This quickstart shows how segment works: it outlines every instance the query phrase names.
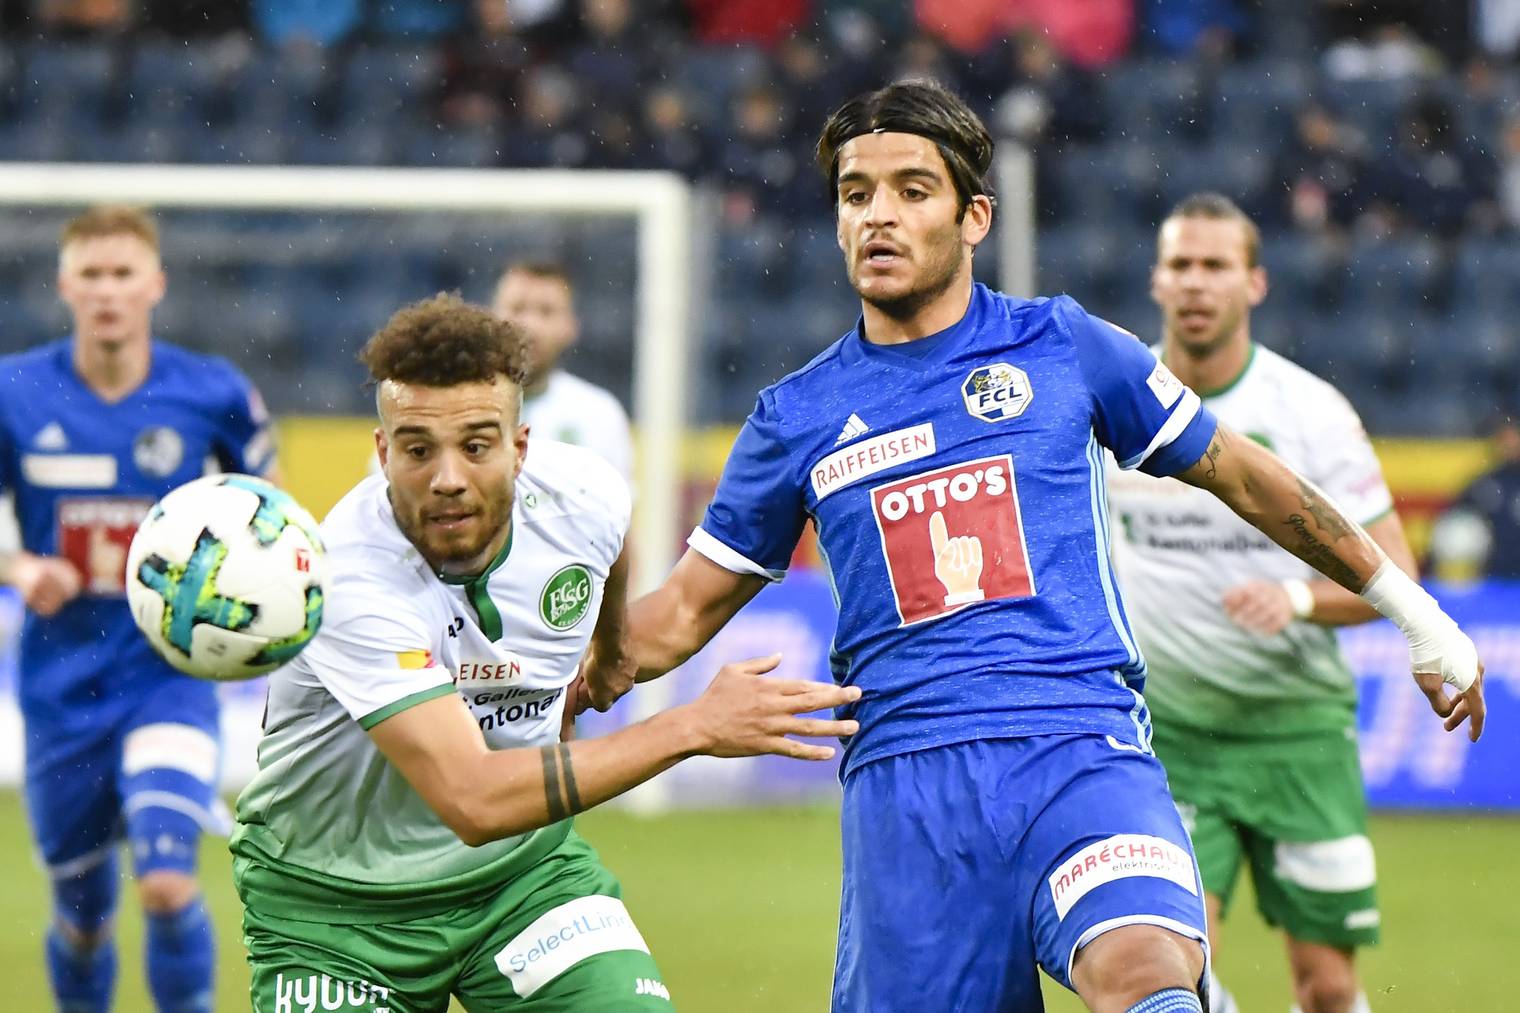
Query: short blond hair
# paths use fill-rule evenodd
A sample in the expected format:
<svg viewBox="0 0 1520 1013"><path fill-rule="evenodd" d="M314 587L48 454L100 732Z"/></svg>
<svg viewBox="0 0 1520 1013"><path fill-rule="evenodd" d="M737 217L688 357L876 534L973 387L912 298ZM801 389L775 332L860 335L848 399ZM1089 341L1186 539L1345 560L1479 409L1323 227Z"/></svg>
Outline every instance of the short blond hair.
<svg viewBox="0 0 1520 1013"><path fill-rule="evenodd" d="M156 255L160 251L158 227L146 209L123 205L96 205L68 221L60 232L60 251L75 241L121 235L134 236L151 248Z"/></svg>
<svg viewBox="0 0 1520 1013"><path fill-rule="evenodd" d="M1200 218L1210 220L1235 222L1241 226L1247 267L1254 268L1260 265L1261 237L1259 227L1242 209L1226 196L1215 192L1199 192L1188 196L1174 206L1162 224L1175 219Z"/></svg>

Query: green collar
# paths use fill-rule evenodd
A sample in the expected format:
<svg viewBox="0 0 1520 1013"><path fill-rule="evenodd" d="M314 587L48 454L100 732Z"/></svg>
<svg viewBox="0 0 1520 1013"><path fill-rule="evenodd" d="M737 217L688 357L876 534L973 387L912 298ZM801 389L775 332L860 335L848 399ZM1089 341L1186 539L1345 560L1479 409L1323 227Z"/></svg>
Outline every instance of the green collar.
<svg viewBox="0 0 1520 1013"><path fill-rule="evenodd" d="M513 544L515 528L509 527L508 536L502 548L482 572L474 576L466 577L438 574L439 578L448 584L464 587L465 593L476 613L482 630L491 642L499 641L503 634L500 612L490 597L487 588L489 577L505 563Z"/></svg>
<svg viewBox="0 0 1520 1013"><path fill-rule="evenodd" d="M1207 390L1199 389L1195 391L1201 399L1208 399L1220 397L1232 390L1244 379L1254 362L1257 352L1257 345L1253 341L1249 347L1247 360L1235 376L1219 387ZM1161 361L1165 364L1164 354Z"/></svg>

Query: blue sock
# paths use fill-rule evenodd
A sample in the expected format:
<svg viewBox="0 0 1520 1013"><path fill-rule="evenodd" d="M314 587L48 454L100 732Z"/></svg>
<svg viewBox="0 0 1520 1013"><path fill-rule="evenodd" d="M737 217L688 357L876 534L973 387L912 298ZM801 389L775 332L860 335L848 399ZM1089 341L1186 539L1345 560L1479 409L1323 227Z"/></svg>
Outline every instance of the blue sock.
<svg viewBox="0 0 1520 1013"><path fill-rule="evenodd" d="M212 925L202 899L199 897L177 912L147 915L146 970L150 992L160 1013L210 1013L214 1002L213 985L214 949Z"/></svg>
<svg viewBox="0 0 1520 1013"><path fill-rule="evenodd" d="M46 939L46 959L52 990L61 1013L106 1013L110 1008L116 973L116 953L113 939L107 936L91 948L81 950L68 941L56 926L49 929Z"/></svg>
<svg viewBox="0 0 1520 1013"><path fill-rule="evenodd" d="M1172 988L1157 992L1143 999L1129 1008L1125 1013L1204 1013L1199 997L1190 990L1182 988Z"/></svg>

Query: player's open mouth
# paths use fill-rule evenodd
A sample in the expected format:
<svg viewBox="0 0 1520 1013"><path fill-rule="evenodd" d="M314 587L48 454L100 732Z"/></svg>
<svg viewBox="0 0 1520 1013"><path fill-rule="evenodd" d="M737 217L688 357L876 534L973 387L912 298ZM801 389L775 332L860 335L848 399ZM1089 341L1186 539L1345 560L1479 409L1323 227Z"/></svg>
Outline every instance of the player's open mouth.
<svg viewBox="0 0 1520 1013"><path fill-rule="evenodd" d="M449 530L460 528L474 518L475 514L472 512L462 513L436 514L428 516L428 523L434 527Z"/></svg>
<svg viewBox="0 0 1520 1013"><path fill-rule="evenodd" d="M897 262L903 258L900 248L893 244L881 241L871 241L862 248L863 260L867 263L877 266L888 266Z"/></svg>

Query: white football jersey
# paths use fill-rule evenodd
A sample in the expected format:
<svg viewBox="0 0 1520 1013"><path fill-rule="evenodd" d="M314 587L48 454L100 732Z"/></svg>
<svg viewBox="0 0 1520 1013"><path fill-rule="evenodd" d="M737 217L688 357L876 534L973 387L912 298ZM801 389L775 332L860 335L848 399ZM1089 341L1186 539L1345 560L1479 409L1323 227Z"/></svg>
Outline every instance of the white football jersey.
<svg viewBox="0 0 1520 1013"><path fill-rule="evenodd" d="M1330 628L1297 621L1276 637L1263 637L1244 630L1228 618L1221 602L1226 591L1245 582L1319 578L1313 569L1287 552L1211 494L1172 478L1158 478L1109 466L1110 517L1116 528L1115 561L1127 613L1150 671L1146 695L1158 713L1177 711L1201 725L1227 726L1250 717L1250 707L1266 701L1353 700L1351 676ZM1392 510L1392 500L1372 446L1353 407L1332 385L1259 344L1239 378L1226 389L1203 396L1204 403L1224 425L1266 446L1330 497L1352 521L1367 524Z"/></svg>
<svg viewBox="0 0 1520 1013"><path fill-rule="evenodd" d="M585 447L596 452L613 464L624 477L632 480L633 454L629 419L620 402L607 390L557 368L550 373L545 389L540 393L525 397L522 412L522 420L531 426L530 438L543 438Z"/></svg>
<svg viewBox="0 0 1520 1013"><path fill-rule="evenodd" d="M336 505L322 524L329 571L323 629L300 656L272 675L258 775L239 800L239 822L280 845L254 842L282 863L346 880L393 884L453 878L494 862L532 834L473 849L463 845L379 752L366 732L403 709L455 692L470 710L490 748L535 747L558 741L566 687L573 679L597 619L609 570L620 553L632 509L625 481L606 461L582 448L536 438L517 481L510 540L485 572L470 581L454 581L435 573L397 526L383 476L367 477Z"/></svg>

